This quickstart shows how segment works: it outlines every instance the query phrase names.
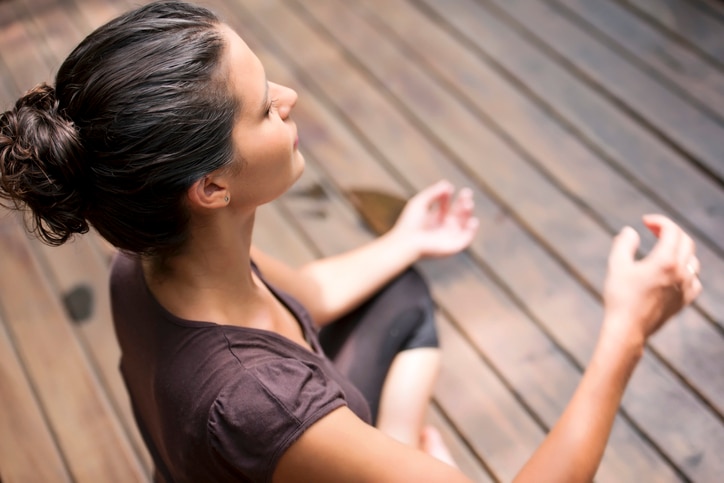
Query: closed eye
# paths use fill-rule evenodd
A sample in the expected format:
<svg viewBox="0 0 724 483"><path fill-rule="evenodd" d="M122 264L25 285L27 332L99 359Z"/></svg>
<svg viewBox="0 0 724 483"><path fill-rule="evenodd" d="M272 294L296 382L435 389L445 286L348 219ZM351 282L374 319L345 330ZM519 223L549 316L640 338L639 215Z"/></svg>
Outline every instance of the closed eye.
<svg viewBox="0 0 724 483"><path fill-rule="evenodd" d="M267 116L271 114L275 109L276 111L276 104L278 100L274 98L270 99L270 100L266 110L266 114Z"/></svg>

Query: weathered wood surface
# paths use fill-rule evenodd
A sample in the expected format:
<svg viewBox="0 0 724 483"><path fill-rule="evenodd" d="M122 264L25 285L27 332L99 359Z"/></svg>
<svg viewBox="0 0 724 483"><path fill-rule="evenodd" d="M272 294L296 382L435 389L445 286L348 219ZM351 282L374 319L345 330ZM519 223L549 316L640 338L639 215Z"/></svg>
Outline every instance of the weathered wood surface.
<svg viewBox="0 0 724 483"><path fill-rule="evenodd" d="M204 0L231 24L262 59L270 79L295 87L301 97L294 114L308 168L300 182L280 200L260 210L255 241L272 254L293 264L350 248L372 237L359 210L384 215L387 199L402 199L442 177L474 189L482 231L468 252L450 259L427 261L418 266L431 282L438 309L445 364L428 418L440 428L465 472L478 481L509 481L562 412L591 353L602 314L601 294L610 239L626 223L643 234L642 255L654 242L637 221L642 213L663 212L675 218L695 236L703 268L704 295L653 339L625 397L596 481L718 481L724 472L724 252L724 37L722 5L708 0L451 0L408 0L352 2L340 0ZM0 477L5 481L131 481L148 479L153 468L135 426L117 366L118 354L110 319L106 286L108 249L92 234L61 248L48 248L22 234L17 216L3 214L0 220L0 400ZM92 29L138 2L103 0L7 0L0 3L0 107L6 109L26 88L51 78L66 54ZM385 195L359 198L359 192Z"/></svg>

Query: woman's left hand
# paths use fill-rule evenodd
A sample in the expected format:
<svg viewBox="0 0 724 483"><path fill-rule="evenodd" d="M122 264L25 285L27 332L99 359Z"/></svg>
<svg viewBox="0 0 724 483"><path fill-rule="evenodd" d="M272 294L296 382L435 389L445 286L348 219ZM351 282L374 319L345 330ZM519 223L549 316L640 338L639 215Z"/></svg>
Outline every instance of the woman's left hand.
<svg viewBox="0 0 724 483"><path fill-rule="evenodd" d="M440 257L454 254L463 250L471 244L480 223L473 215L474 203L471 189L463 188L455 196L455 189L448 181L440 181L424 189L409 200L389 234L393 236L403 237L412 249L418 250L419 257Z"/></svg>

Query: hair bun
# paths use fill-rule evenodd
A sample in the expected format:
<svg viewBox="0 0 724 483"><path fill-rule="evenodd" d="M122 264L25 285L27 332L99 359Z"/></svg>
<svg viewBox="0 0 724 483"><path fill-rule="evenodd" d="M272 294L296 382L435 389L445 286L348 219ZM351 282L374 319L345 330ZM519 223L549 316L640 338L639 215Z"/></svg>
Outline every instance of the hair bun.
<svg viewBox="0 0 724 483"><path fill-rule="evenodd" d="M49 244L60 245L76 233L88 232L88 225L84 215L88 201L87 191L90 187L83 165L83 152L78 133L73 123L59 112L54 89L44 83L31 90L18 100L14 108L0 115L0 198L11 201L15 208L28 207L32 213L32 224L29 228Z"/></svg>

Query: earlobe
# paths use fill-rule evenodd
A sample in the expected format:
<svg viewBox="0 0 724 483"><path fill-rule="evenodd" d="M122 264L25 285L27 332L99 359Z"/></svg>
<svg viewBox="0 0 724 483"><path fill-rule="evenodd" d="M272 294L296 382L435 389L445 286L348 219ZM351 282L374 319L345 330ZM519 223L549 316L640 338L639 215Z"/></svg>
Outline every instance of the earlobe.
<svg viewBox="0 0 724 483"><path fill-rule="evenodd" d="M188 200L191 208L209 209L213 209L225 206L229 203L229 193L225 185L214 178L213 180L210 176L206 176L196 181L188 190L187 193Z"/></svg>

